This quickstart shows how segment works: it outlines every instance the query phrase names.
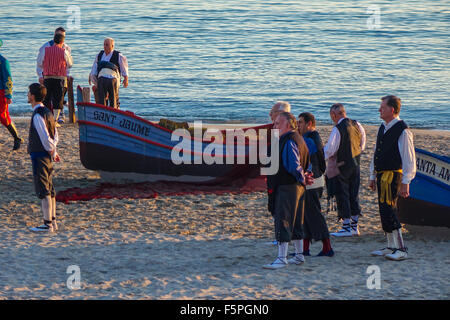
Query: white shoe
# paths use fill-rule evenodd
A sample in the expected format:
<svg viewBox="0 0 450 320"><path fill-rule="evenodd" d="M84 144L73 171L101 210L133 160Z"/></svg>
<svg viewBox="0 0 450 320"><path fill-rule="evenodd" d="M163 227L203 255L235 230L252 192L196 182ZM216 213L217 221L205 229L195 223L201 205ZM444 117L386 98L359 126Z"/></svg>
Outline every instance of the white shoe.
<svg viewBox="0 0 450 320"><path fill-rule="evenodd" d="M332 236L339 237L349 237L353 236L353 234L350 228L349 229L345 228L344 228L334 233L329 234Z"/></svg>
<svg viewBox="0 0 450 320"><path fill-rule="evenodd" d="M30 231L37 232L53 232L53 228L52 225L48 225L44 224L43 225L36 227L30 228Z"/></svg>
<svg viewBox="0 0 450 320"><path fill-rule="evenodd" d="M264 265L263 268L266 269L271 269L273 270L282 268L287 266L288 264L288 262L286 258L283 258L277 257L273 263Z"/></svg>
<svg viewBox="0 0 450 320"><path fill-rule="evenodd" d="M385 259L386 258L390 260L398 261L405 260L407 257L407 250L405 249L395 249L395 250L393 253L385 255Z"/></svg>
<svg viewBox="0 0 450 320"><path fill-rule="evenodd" d="M56 220L52 220L52 224L53 230L54 232L58 231L58 226Z"/></svg>
<svg viewBox="0 0 450 320"><path fill-rule="evenodd" d="M352 236L360 236L360 233L358 225L357 224L355 228L355 226L351 226L351 232Z"/></svg>
<svg viewBox="0 0 450 320"><path fill-rule="evenodd" d="M303 254L295 254L293 257L288 260L288 263L291 264L301 265L302 264L305 262L305 258L304 258Z"/></svg>
<svg viewBox="0 0 450 320"><path fill-rule="evenodd" d="M371 252L371 255L374 256L386 256L387 254L391 254L397 249L386 247L385 248Z"/></svg>

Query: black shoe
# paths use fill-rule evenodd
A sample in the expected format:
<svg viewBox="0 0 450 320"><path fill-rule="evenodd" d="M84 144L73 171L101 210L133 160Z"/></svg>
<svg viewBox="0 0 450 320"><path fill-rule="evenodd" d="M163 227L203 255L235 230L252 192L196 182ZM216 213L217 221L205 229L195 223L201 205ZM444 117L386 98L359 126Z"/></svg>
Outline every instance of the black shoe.
<svg viewBox="0 0 450 320"><path fill-rule="evenodd" d="M22 142L24 142L24 140L20 138L17 130L14 123L12 122L7 126L6 127L14 139L14 143L13 150L17 150L19 149Z"/></svg>
<svg viewBox="0 0 450 320"><path fill-rule="evenodd" d="M17 150L19 149L21 145L24 141L24 140L20 138L18 139L14 139L14 143L13 150Z"/></svg>
<svg viewBox="0 0 450 320"><path fill-rule="evenodd" d="M332 248L330 251L329 249L329 251L325 253L323 251L319 251L321 252L317 255L318 257L322 256L333 257L335 253L334 252Z"/></svg>
<svg viewBox="0 0 450 320"><path fill-rule="evenodd" d="M310 251L308 250L304 251L302 253L303 256L311 256ZM294 252L292 253L287 254L292 257L293 257L297 254Z"/></svg>

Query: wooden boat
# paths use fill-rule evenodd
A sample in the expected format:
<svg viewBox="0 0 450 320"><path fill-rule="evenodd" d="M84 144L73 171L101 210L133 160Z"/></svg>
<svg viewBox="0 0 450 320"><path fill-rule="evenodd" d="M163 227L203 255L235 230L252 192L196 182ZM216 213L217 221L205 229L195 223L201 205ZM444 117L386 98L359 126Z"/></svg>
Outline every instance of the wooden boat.
<svg viewBox="0 0 450 320"><path fill-rule="evenodd" d="M450 227L450 157L442 156L420 149L416 148L416 157L417 171L416 176L412 181L410 185L410 197L404 199L399 197L399 218L402 223L413 225L426 226Z"/></svg>
<svg viewBox="0 0 450 320"><path fill-rule="evenodd" d="M232 148L223 143L210 139L205 140L200 130L200 139L191 136L189 131L185 130L186 136L177 135L172 130L137 116L132 112L115 109L101 105L87 102L80 102L82 93L78 86L78 113L80 157L82 163L87 169L99 171L108 180L116 178L137 181L155 181L159 180L174 181L219 183L244 178L253 178L260 175L261 164L248 161L250 153L255 151L255 143L246 139L243 143L235 142ZM173 150L179 147L180 140L184 141L183 156L190 161L180 164L173 163ZM216 163L208 164L204 158L204 154L210 152L214 157L222 159ZM244 129L252 129L259 133L261 129L272 128L270 124ZM270 134L267 139L257 143L270 143Z"/></svg>

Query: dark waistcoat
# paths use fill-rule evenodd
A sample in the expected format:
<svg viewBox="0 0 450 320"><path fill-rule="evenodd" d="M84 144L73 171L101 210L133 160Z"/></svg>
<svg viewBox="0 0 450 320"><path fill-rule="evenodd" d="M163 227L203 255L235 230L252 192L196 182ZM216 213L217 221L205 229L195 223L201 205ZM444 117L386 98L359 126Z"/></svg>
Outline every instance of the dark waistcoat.
<svg viewBox="0 0 450 320"><path fill-rule="evenodd" d="M400 120L385 133L384 132L385 127L384 124L381 125L378 132L375 152L374 157L374 166L376 171L391 170L398 170L402 168L402 165L400 153L398 146L398 141L400 136L404 130L408 127L404 121Z"/></svg>
<svg viewBox="0 0 450 320"><path fill-rule="evenodd" d="M337 162L344 162L344 165L339 167L342 174L344 174L348 171L360 165L361 145L360 147L362 133L360 131L356 121L348 118L344 118L336 127L339 131L341 139L337 154Z"/></svg>
<svg viewBox="0 0 450 320"><path fill-rule="evenodd" d="M312 139L316 146L317 150L317 152L313 154L310 154L310 158L312 167L313 177L317 178L323 175L326 169L326 164L324 154L323 146L319 133L316 131L312 131L305 133L304 137Z"/></svg>
<svg viewBox="0 0 450 320"><path fill-rule="evenodd" d="M109 63L106 61L101 61L102 55L104 54L104 50L101 50L97 57L97 72L100 72L104 67L109 68L118 72L120 71L119 56L119 51L114 50L110 59ZM111 64L113 65L115 66L111 66Z"/></svg>
<svg viewBox="0 0 450 320"><path fill-rule="evenodd" d="M33 123L33 118L38 115L42 116L43 118L50 136L53 139L55 135L55 122L54 117L52 113L48 108L44 107L39 107L35 109L32 115L31 120L29 133L27 153L38 152L48 152L44 148L38 133Z"/></svg>
<svg viewBox="0 0 450 320"><path fill-rule="evenodd" d="M309 157L309 153L305 142L301 135L296 131L291 131L281 137L279 144L278 156L279 158L279 168L277 173L268 177L268 184L269 188L275 190L279 185L283 185L296 184L298 183L295 177L290 174L284 167L283 163L282 154L288 140L293 140L297 145L299 152L300 159L300 163L304 171L308 168L310 160Z"/></svg>

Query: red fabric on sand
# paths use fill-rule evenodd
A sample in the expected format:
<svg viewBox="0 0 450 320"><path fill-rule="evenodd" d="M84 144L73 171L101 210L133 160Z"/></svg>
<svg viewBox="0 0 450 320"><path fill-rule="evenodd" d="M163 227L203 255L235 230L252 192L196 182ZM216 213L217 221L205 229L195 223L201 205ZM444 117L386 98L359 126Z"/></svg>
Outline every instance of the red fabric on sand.
<svg viewBox="0 0 450 320"><path fill-rule="evenodd" d="M264 177L260 177L248 180L244 179L238 179L230 182L219 184L192 184L180 182L163 181L157 182L148 182L125 184L121 184L101 183L95 186L84 188L71 188L58 192L56 196L57 201L67 204L74 201L87 201L95 199L110 199L114 198L119 199L129 198L136 199L142 199L155 198L161 195L173 196L176 195L202 194L225 194L229 193L242 194L267 190L266 182Z"/></svg>

